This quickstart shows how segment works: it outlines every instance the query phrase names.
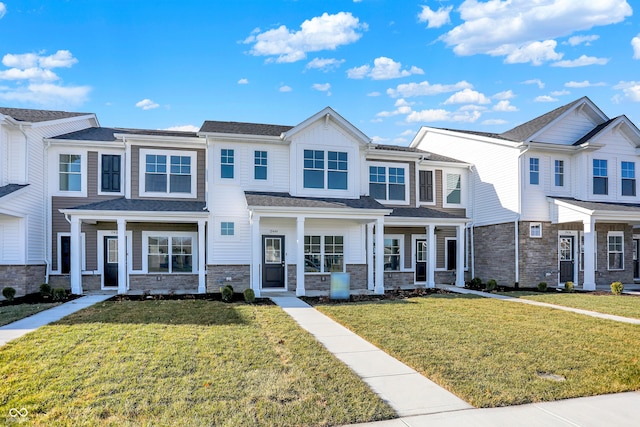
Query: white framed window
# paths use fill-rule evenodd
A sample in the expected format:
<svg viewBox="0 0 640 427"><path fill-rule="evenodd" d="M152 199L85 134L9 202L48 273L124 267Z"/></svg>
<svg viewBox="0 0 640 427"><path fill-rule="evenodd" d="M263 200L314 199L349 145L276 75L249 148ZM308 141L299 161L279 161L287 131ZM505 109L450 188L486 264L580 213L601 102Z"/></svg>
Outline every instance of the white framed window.
<svg viewBox="0 0 640 427"><path fill-rule="evenodd" d="M636 196L635 162L621 161L621 196Z"/></svg>
<svg viewBox="0 0 640 427"><path fill-rule="evenodd" d="M408 182L409 174L408 165L402 164L369 163L369 192L370 196L383 203L404 204L409 204L409 187Z"/></svg>
<svg viewBox="0 0 640 427"><path fill-rule="evenodd" d="M345 272L344 253L344 236L338 235L329 235L325 236L317 235L308 235L304 237L304 260L306 273L318 273L341 272Z"/></svg>
<svg viewBox="0 0 640 427"><path fill-rule="evenodd" d="M221 235L224 236L234 236L235 232L235 226L234 222L221 222Z"/></svg>
<svg viewBox="0 0 640 427"><path fill-rule="evenodd" d="M539 159L537 158L530 158L529 161L529 177L530 177L529 181L531 185L538 185L539 183L539 175L540 171L539 166Z"/></svg>
<svg viewBox="0 0 640 427"><path fill-rule="evenodd" d="M268 174L267 175L268 169L267 171L268 159L268 151L255 150L254 153L254 180L267 180Z"/></svg>
<svg viewBox="0 0 640 427"><path fill-rule="evenodd" d="M143 270L148 273L158 273L162 274L181 273L197 273L197 233L193 232L147 232L143 231Z"/></svg>
<svg viewBox="0 0 640 427"><path fill-rule="evenodd" d="M399 271L403 270L404 238L402 235L384 235L384 271Z"/></svg>
<svg viewBox="0 0 640 427"><path fill-rule="evenodd" d="M348 152L340 151L329 151L305 149L303 152L303 187L307 189L348 190Z"/></svg>
<svg viewBox="0 0 640 427"><path fill-rule="evenodd" d="M608 195L608 181L607 160L601 159L593 159L593 195Z"/></svg>
<svg viewBox="0 0 640 427"><path fill-rule="evenodd" d="M59 154L59 191L64 192L82 192L82 157L78 154Z"/></svg>
<svg viewBox="0 0 640 427"><path fill-rule="evenodd" d="M197 156L196 151L158 150L140 149L140 197L149 197L197 198L197 170L196 166Z"/></svg>
<svg viewBox="0 0 640 427"><path fill-rule="evenodd" d="M221 149L220 154L221 174L221 178L230 179L234 179L234 172L235 154L234 149Z"/></svg>
<svg viewBox="0 0 640 427"><path fill-rule="evenodd" d="M555 160L554 163L554 183L556 187L563 187L564 185L564 161L562 160Z"/></svg>
<svg viewBox="0 0 640 427"><path fill-rule="evenodd" d="M608 242L608 270L624 270L624 233L620 231L612 231L607 234Z"/></svg>
<svg viewBox="0 0 640 427"><path fill-rule="evenodd" d="M445 195L446 197L445 204L450 205L462 205L462 183L461 185L462 178L461 174L453 173L446 173L446 179L445 186L446 184Z"/></svg>
<svg viewBox="0 0 640 427"><path fill-rule="evenodd" d="M533 238L541 238L542 236L542 223L538 222L534 223L530 223L530 237Z"/></svg>

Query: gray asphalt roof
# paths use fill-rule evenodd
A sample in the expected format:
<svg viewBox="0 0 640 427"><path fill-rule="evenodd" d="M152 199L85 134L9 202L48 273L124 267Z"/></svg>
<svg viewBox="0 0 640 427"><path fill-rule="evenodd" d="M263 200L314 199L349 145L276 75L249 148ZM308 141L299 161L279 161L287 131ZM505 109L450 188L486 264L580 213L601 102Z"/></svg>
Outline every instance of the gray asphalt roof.
<svg viewBox="0 0 640 427"><path fill-rule="evenodd" d="M59 111L12 108L0 107L0 114L6 115L18 121L28 122L32 123L55 120L94 114L92 113L71 112Z"/></svg>
<svg viewBox="0 0 640 427"><path fill-rule="evenodd" d="M115 134L145 135L156 136L183 137L198 137L195 132L156 130L120 128L93 127L53 137L52 139L90 141L116 141Z"/></svg>
<svg viewBox="0 0 640 427"><path fill-rule="evenodd" d="M206 212L206 203L199 201L165 200L130 199L120 198L96 202L84 205L77 206L69 209L79 210L112 211L137 211L141 212L145 211L154 212L152 211L165 212Z"/></svg>
<svg viewBox="0 0 640 427"><path fill-rule="evenodd" d="M245 193L248 206L265 207L310 208L323 208L366 209L388 209L374 199L368 196L362 196L357 199L323 198L301 197L296 197L292 196L288 193L270 192L248 192Z"/></svg>
<svg viewBox="0 0 640 427"><path fill-rule="evenodd" d="M403 207L401 208L393 208L393 211L390 216L393 217L401 217L424 218L441 218L460 219L464 219L464 216L456 215L451 213L429 208L423 207L414 208L410 207Z"/></svg>
<svg viewBox="0 0 640 427"><path fill-rule="evenodd" d="M279 137L282 133L286 132L293 128L293 126L275 125L267 124L236 122L212 121L206 120L200 129L200 132L207 133L239 134L246 135L252 135L275 136Z"/></svg>
<svg viewBox="0 0 640 427"><path fill-rule="evenodd" d="M572 198L556 197L552 197L552 199L559 200L581 208L596 211L611 211L640 213L640 204L621 203L605 202L597 202L583 201Z"/></svg>
<svg viewBox="0 0 640 427"><path fill-rule="evenodd" d="M27 186L29 184L20 185L22 184L9 184L4 186L0 187L0 198L1 198L18 190Z"/></svg>

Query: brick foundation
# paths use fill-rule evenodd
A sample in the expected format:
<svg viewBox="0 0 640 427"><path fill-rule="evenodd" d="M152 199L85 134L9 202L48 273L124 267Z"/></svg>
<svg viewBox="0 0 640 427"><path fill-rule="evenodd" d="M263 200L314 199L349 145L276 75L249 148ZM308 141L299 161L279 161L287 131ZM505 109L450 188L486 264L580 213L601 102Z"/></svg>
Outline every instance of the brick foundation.
<svg viewBox="0 0 640 427"><path fill-rule="evenodd" d="M220 287L229 284L233 287L234 292L241 292L250 287L250 265L207 265L206 290L209 293L216 293L220 292ZM231 278L231 280L227 282L227 278ZM197 279L196 281L196 290L197 288Z"/></svg>
<svg viewBox="0 0 640 427"><path fill-rule="evenodd" d="M129 276L129 291L154 291L158 290L167 291L182 291L192 293L197 293L198 289L198 274L171 274L167 275L159 274L132 275Z"/></svg>
<svg viewBox="0 0 640 427"><path fill-rule="evenodd" d="M46 265L0 265L0 291L6 287L13 287L16 291L16 297L23 296L27 294L38 292L41 284L45 282L46 274ZM0 298L4 299L1 294L0 292Z"/></svg>

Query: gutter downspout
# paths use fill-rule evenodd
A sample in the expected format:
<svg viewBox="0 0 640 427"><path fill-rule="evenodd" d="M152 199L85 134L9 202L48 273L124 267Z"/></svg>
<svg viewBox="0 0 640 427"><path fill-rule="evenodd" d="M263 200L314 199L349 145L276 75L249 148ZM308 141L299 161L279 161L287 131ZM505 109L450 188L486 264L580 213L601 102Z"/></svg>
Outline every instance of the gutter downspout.
<svg viewBox="0 0 640 427"><path fill-rule="evenodd" d="M472 182L471 191L472 192L471 197L472 202L471 207L472 213L471 217L472 221L469 225L470 231L470 258L471 256L470 265L471 279L475 278L475 260L474 239L474 235L475 225L474 221L475 213L476 198L475 191L475 186L476 182L474 174L474 166L472 165L468 168L471 175L470 178Z"/></svg>
<svg viewBox="0 0 640 427"><path fill-rule="evenodd" d="M50 227L51 217L51 212L49 203L50 201L48 187L47 183L49 182L48 175L48 165L47 156L51 143L49 140L44 148L43 155L44 172L43 173L43 207L44 211L43 213L45 234L46 238L44 260L46 268L45 275L45 283L49 284L51 264L50 259L50 255L52 252L51 248L52 244L52 227Z"/></svg>
<svg viewBox="0 0 640 427"><path fill-rule="evenodd" d="M518 156L518 166L519 170L518 177L518 189L517 193L518 201L518 211L514 222L515 240L515 284L519 284L519 222L521 217L522 207L522 186L524 170L524 167L520 167L521 165L521 160L525 154L530 150L531 144L529 141L525 150L521 152Z"/></svg>

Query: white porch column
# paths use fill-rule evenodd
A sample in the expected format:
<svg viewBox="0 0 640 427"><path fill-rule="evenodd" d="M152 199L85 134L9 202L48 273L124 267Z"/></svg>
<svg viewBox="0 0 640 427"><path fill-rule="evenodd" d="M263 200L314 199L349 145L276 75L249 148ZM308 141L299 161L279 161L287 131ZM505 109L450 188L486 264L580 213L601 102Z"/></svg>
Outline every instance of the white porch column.
<svg viewBox="0 0 640 427"><path fill-rule="evenodd" d="M456 243L456 280L455 285L458 287L464 287L465 283L464 276L465 247L464 241L465 239L465 225L458 225L456 228L457 232L456 233L457 240Z"/></svg>
<svg viewBox="0 0 640 427"><path fill-rule="evenodd" d="M206 264L206 255L205 249L206 237L205 232L206 224L206 220L202 219L198 221L198 293L206 293L206 278L205 274Z"/></svg>
<svg viewBox="0 0 640 427"><path fill-rule="evenodd" d="M71 244L70 253L70 277L71 293L79 295L83 294L82 283L82 256L81 233L81 222L79 218L75 216L72 216L70 222L70 246Z"/></svg>
<svg viewBox="0 0 640 427"><path fill-rule="evenodd" d="M374 235L373 231L374 225L373 223L367 223L366 227L367 231L367 244L366 255L367 257L366 262L368 267L367 270L367 288L370 292L374 290L374 268L375 270L374 261Z"/></svg>
<svg viewBox="0 0 640 427"><path fill-rule="evenodd" d="M296 224L296 236L297 242L296 251L296 296L305 296L305 267L304 244L305 217L298 217Z"/></svg>
<svg viewBox="0 0 640 427"><path fill-rule="evenodd" d="M118 293L123 294L127 292L128 288L128 272L126 248L126 220L120 217L117 221L117 235L118 265Z"/></svg>
<svg viewBox="0 0 640 427"><path fill-rule="evenodd" d="M376 222L375 233L376 251L375 274L374 294L384 294L384 222L383 218L378 218Z"/></svg>
<svg viewBox="0 0 640 427"><path fill-rule="evenodd" d="M251 223L251 287L254 291L256 297L260 297L261 293L261 266L262 244L260 236L260 217L257 215L253 215Z"/></svg>
<svg viewBox="0 0 640 427"><path fill-rule="evenodd" d="M583 221L584 241L584 275L583 290L596 290L595 275L595 258L596 254L595 239L595 221L591 219Z"/></svg>
<svg viewBox="0 0 640 427"><path fill-rule="evenodd" d="M436 244L435 229L435 225L430 225L426 227L427 241L427 288L435 288L435 277L436 255Z"/></svg>

